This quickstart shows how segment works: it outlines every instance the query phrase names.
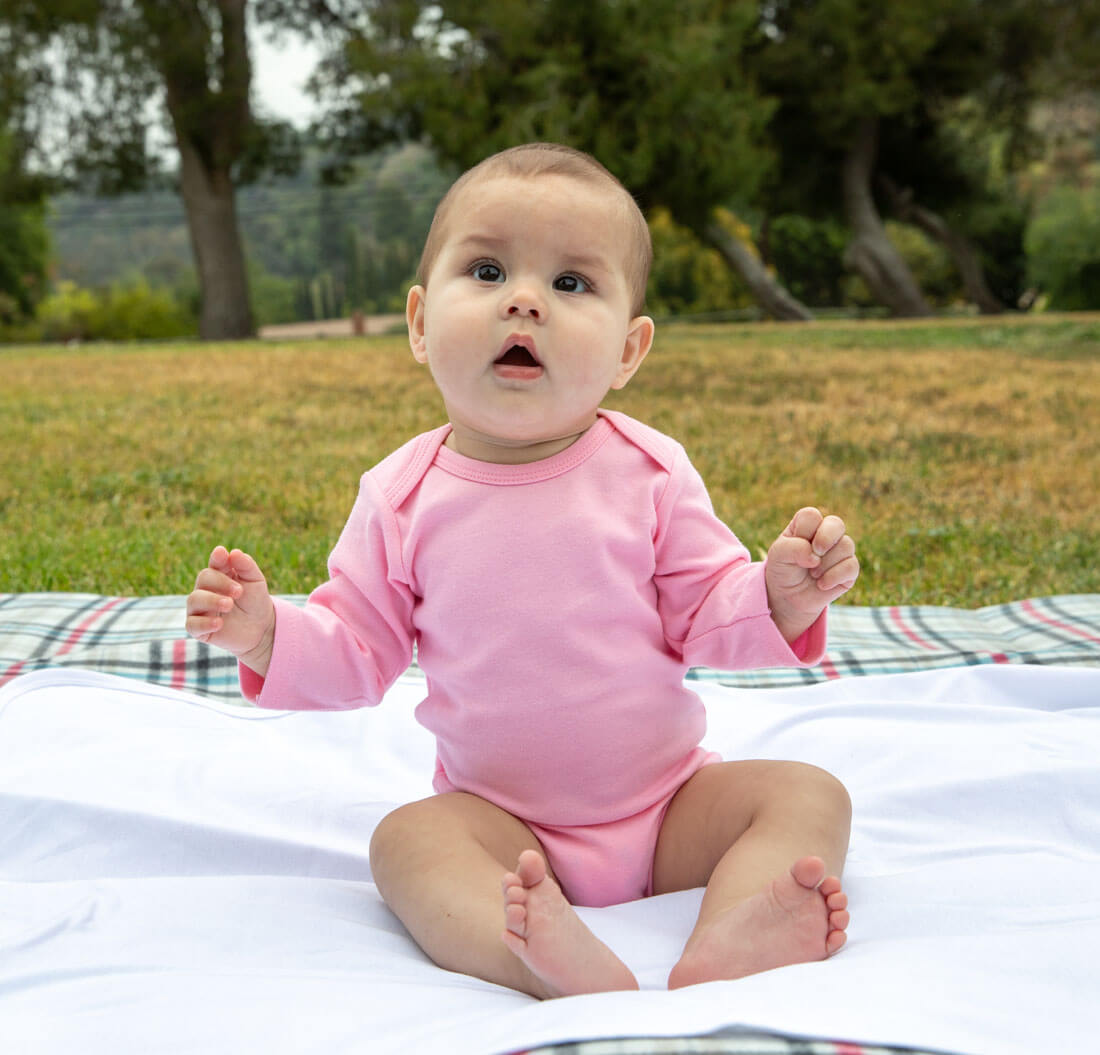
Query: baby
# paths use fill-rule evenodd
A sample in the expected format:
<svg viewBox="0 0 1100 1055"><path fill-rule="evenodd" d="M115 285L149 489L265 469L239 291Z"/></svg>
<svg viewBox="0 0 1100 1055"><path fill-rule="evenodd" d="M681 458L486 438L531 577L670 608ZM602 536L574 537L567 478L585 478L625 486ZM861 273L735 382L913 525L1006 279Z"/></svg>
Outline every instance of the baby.
<svg viewBox="0 0 1100 1055"><path fill-rule="evenodd" d="M625 387L652 347L654 322L641 313L652 249L646 224L630 194L594 158L554 144L533 144L494 155L459 178L437 210L406 310L412 353L433 374L450 423L408 442L363 476L357 502L328 562L330 577L301 608L270 596L260 568L245 552L216 547L187 601L187 632L238 656L243 693L262 707L337 710L377 704L416 652L428 686L415 716L436 738L435 796L395 809L375 831L370 850L372 876L388 905L435 963L543 998L638 987L632 971L588 929L572 906L602 906L656 894L706 886L698 920L667 982L672 988L824 958L842 947L849 918L840 879L849 837L850 801L838 780L811 765L773 761L724 761L702 749L705 708L682 680L689 665L731 668L815 663L825 650L825 609L857 580L859 562L841 519L800 509L759 564L715 516L702 482L677 442L624 415L599 408L608 390Z"/></svg>

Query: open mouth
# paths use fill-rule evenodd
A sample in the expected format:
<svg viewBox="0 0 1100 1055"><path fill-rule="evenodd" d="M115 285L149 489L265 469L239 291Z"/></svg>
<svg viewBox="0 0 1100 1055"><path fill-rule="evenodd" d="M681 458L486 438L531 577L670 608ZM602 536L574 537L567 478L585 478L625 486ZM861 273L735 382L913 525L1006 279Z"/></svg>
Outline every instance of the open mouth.
<svg viewBox="0 0 1100 1055"><path fill-rule="evenodd" d="M528 337L520 335L513 335L506 341L500 354L494 362L494 370L499 377L522 380L534 379L541 376L543 368L534 351L534 342Z"/></svg>
<svg viewBox="0 0 1100 1055"><path fill-rule="evenodd" d="M528 348L515 344L507 348L504 353L494 361L498 365L536 367L540 365Z"/></svg>

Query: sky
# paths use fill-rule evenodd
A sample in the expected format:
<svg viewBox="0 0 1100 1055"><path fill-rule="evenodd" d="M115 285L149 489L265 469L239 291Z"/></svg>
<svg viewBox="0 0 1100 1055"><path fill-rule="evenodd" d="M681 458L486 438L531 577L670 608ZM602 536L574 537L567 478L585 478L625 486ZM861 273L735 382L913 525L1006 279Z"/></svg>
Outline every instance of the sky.
<svg viewBox="0 0 1100 1055"><path fill-rule="evenodd" d="M253 33L250 40L253 65L253 83L254 97L269 115L287 120L299 127L304 127L315 109L315 104L305 95L304 86L318 58L317 47L299 38L288 37L277 43L265 39L261 33Z"/></svg>

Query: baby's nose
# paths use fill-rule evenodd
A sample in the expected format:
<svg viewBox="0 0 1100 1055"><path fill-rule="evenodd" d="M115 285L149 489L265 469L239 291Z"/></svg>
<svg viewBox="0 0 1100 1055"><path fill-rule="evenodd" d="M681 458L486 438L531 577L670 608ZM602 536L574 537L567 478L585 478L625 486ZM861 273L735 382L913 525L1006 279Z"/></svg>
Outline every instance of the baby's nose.
<svg viewBox="0 0 1100 1055"><path fill-rule="evenodd" d="M526 279L520 279L513 283L510 289L504 291L501 302L507 316L512 317L528 318L534 321L544 321L547 315L547 305L536 282Z"/></svg>

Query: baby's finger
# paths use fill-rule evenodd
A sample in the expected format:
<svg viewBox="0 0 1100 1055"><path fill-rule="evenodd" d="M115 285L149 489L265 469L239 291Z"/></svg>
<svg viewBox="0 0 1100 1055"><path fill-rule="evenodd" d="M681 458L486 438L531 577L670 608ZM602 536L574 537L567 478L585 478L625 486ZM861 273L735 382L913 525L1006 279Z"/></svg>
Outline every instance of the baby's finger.
<svg viewBox="0 0 1100 1055"><path fill-rule="evenodd" d="M233 598L225 593L201 589L196 589L188 596L186 609L189 616L207 616L225 614L232 610L234 603Z"/></svg>
<svg viewBox="0 0 1100 1055"><path fill-rule="evenodd" d="M221 571L209 567L200 571L196 579L195 587L196 591L205 591L231 597L238 597L242 591L240 583L233 578Z"/></svg>
<svg viewBox="0 0 1100 1055"><path fill-rule="evenodd" d="M813 540L822 522L823 517L819 510L813 507L804 507L797 512L783 532L784 536L804 539L808 541Z"/></svg>
<svg viewBox="0 0 1100 1055"><path fill-rule="evenodd" d="M857 557L854 554L834 564L823 573L817 580L818 588L825 591L838 591L838 595L845 592L853 586L858 577L860 570L860 565Z"/></svg>
<svg viewBox="0 0 1100 1055"><path fill-rule="evenodd" d="M222 628L223 622L221 616L197 615L189 615L185 622L185 628L188 635L199 641L207 641Z"/></svg>
<svg viewBox="0 0 1100 1055"><path fill-rule="evenodd" d="M820 564L811 573L814 578L820 578L833 567L851 557L856 553L855 544L851 537L845 534L827 550L822 554Z"/></svg>
<svg viewBox="0 0 1100 1055"><path fill-rule="evenodd" d="M790 536L784 533L773 544L769 551L768 557L771 562L789 564L805 569L816 568L822 560L813 551L810 543L806 538Z"/></svg>
<svg viewBox="0 0 1100 1055"><path fill-rule="evenodd" d="M228 565L236 579L242 582L265 582L264 576L257 562L248 554L238 549L234 549L228 556Z"/></svg>
<svg viewBox="0 0 1100 1055"><path fill-rule="evenodd" d="M843 520L835 515L829 515L822 519L812 538L812 546L815 553L823 555L833 549L845 536L846 528Z"/></svg>
<svg viewBox="0 0 1100 1055"><path fill-rule="evenodd" d="M231 569L230 558L230 554L226 547L222 545L218 545L212 550L209 560L209 566L217 570L227 572Z"/></svg>

